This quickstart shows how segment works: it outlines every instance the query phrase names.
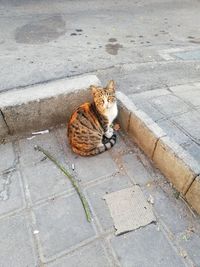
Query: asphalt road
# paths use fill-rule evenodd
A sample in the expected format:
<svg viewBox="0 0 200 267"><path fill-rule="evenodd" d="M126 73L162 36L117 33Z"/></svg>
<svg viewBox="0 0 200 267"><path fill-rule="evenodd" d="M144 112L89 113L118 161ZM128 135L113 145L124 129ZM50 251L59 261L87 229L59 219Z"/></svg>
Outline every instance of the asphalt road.
<svg viewBox="0 0 200 267"><path fill-rule="evenodd" d="M120 90L129 93L191 82L200 81L200 58L189 58L185 60L175 57L168 61L161 55L164 50L173 48L190 49L198 49L200 42L200 2L196 0L180 0L116 1L93 0L89 1L43 0L34 1L20 0L0 0L0 23L1 27L0 36L0 91L8 90L19 87L90 72L97 73L103 83L112 78L116 80Z"/></svg>

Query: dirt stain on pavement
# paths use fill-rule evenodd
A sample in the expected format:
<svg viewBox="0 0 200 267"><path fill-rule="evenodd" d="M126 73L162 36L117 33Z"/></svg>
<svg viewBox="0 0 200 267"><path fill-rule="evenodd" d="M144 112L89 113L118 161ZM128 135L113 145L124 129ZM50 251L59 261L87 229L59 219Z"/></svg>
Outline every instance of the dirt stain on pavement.
<svg viewBox="0 0 200 267"><path fill-rule="evenodd" d="M65 34L66 31L65 22L62 17L63 16L57 15L55 15L48 18L43 19L26 24L23 26L16 29L15 34L15 39L17 43L36 44L47 43L58 38L59 37Z"/></svg>
<svg viewBox="0 0 200 267"><path fill-rule="evenodd" d="M109 38L108 41L109 42L113 43L111 42L117 42L117 39L115 38Z"/></svg>
<svg viewBox="0 0 200 267"><path fill-rule="evenodd" d="M198 39L193 39L189 41L190 43L199 44L200 44L200 38Z"/></svg>
<svg viewBox="0 0 200 267"><path fill-rule="evenodd" d="M112 55L117 55L120 48L124 48L123 47L121 44L117 43L117 39L112 37L113 38L109 38L108 41L109 43L105 45L106 52Z"/></svg>

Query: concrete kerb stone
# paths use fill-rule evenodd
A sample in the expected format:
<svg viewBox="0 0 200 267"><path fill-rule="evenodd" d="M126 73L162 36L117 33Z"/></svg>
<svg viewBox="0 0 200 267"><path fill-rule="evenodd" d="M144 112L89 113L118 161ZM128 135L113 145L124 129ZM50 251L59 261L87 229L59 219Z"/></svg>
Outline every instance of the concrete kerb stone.
<svg viewBox="0 0 200 267"><path fill-rule="evenodd" d="M194 209L200 214L200 176L198 176L193 182L188 191L186 194L186 199L190 204L193 208Z"/></svg>
<svg viewBox="0 0 200 267"><path fill-rule="evenodd" d="M126 95L120 92L117 94L119 105L119 117L118 117L122 130L126 131L128 134L150 158L154 161L156 165L182 195L185 196L189 204L200 214L200 203L198 198L192 196L194 191L198 197L200 194L200 184L199 179L195 179L200 173L200 167L194 158L185 151L179 145L169 138L165 132L142 111L135 107Z"/></svg>
<svg viewBox="0 0 200 267"><path fill-rule="evenodd" d="M91 99L90 89L88 89L91 84L100 85L99 79L94 75L88 75L86 76L79 76L75 78L67 79L63 79L33 86L31 87L14 90L0 94L0 109L8 127L11 134L33 130L38 130L45 129L56 124L62 123L67 121L73 109L82 103ZM3 137L7 134L7 132L4 125L1 131Z"/></svg>
<svg viewBox="0 0 200 267"><path fill-rule="evenodd" d="M130 120L131 111L136 111L137 109L137 107L129 100L127 96L126 96L121 92L119 91L115 94L117 95L118 103L118 111L119 109L118 118L119 123L120 121L120 125L121 129L125 132L128 132L129 128Z"/></svg>
<svg viewBox="0 0 200 267"><path fill-rule="evenodd" d="M128 97L123 94L124 93L119 92L117 95L119 102L119 121L121 126L123 130L126 130L128 134L142 149L150 158L152 158L158 139L164 136L166 136L165 132L150 118L142 111L137 108L129 99Z"/></svg>
<svg viewBox="0 0 200 267"><path fill-rule="evenodd" d="M185 195L195 178L200 172L200 168L198 164L193 157L184 150L176 143L167 136L159 139L153 156L153 160L158 167L175 187L178 191Z"/></svg>
<svg viewBox="0 0 200 267"><path fill-rule="evenodd" d="M0 139L4 138L8 133L9 131L7 126L4 120L3 116L1 112L1 109L0 111Z"/></svg>

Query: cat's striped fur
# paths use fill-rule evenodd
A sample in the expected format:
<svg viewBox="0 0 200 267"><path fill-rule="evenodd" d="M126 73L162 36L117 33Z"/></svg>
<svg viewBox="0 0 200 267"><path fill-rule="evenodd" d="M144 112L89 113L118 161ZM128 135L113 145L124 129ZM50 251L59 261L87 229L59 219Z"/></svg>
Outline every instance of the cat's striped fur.
<svg viewBox="0 0 200 267"><path fill-rule="evenodd" d="M89 156L98 154L103 152L111 148L116 142L116 136L113 132L113 130L111 127L113 121L117 115L117 106L115 94L115 88L114 81L110 81L106 88L92 86L90 87L92 91L94 102L92 103L85 103L78 108L72 115L70 120L68 124L68 134L69 142L74 152L82 156Z"/></svg>

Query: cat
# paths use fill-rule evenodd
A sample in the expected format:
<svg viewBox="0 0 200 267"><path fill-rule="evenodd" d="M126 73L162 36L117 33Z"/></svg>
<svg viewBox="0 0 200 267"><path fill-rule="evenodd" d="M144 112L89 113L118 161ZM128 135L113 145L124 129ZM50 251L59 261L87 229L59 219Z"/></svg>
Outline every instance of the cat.
<svg viewBox="0 0 200 267"><path fill-rule="evenodd" d="M68 139L73 151L77 154L83 156L89 156L96 155L105 151L111 148L116 142L116 135L113 130L112 124L118 113L117 104L115 93L115 83L111 79L105 88L99 87L92 85L90 87L93 97L93 103L85 103L78 107L78 108L72 115L68 124Z"/></svg>

